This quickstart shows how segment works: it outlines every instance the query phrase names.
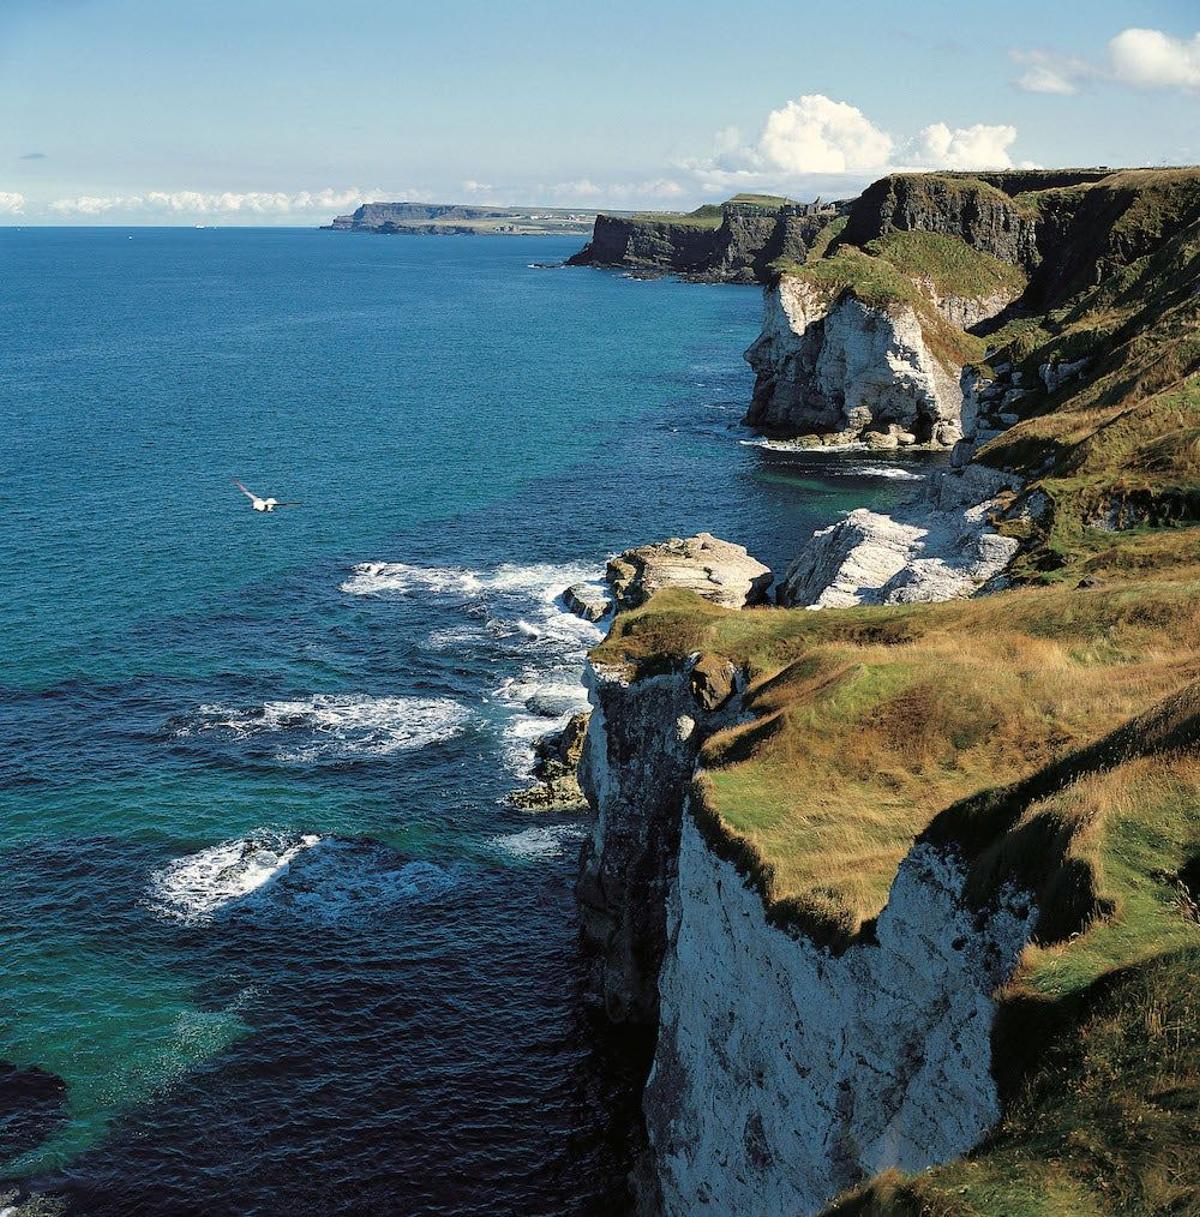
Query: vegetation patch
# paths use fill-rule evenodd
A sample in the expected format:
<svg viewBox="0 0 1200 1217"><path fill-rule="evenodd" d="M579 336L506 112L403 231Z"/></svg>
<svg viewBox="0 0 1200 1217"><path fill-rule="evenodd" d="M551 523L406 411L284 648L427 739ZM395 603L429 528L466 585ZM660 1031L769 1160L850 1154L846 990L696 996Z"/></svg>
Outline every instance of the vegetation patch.
<svg viewBox="0 0 1200 1217"><path fill-rule="evenodd" d="M1000 295L1010 298L1017 296L1025 285L1025 277L1019 268L969 246L957 237L931 232L909 230L889 234L870 243L866 250L885 259L908 277L928 280L939 295L977 299Z"/></svg>

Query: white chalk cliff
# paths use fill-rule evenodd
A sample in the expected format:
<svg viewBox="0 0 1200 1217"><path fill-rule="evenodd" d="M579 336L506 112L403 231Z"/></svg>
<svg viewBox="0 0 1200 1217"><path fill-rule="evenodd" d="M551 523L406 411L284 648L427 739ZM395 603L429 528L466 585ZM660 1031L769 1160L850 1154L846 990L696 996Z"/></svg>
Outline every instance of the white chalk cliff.
<svg viewBox="0 0 1200 1217"><path fill-rule="evenodd" d="M923 444L950 447L961 438L962 395L958 367L947 366L931 351L915 308L900 300L883 307L864 303L849 290L830 296L796 275L783 275L777 284L765 289L763 331L744 355L757 375L753 401L746 420L749 425L778 433L819 436L839 442L862 440L884 446Z"/></svg>
<svg viewBox="0 0 1200 1217"><path fill-rule="evenodd" d="M855 944L839 956L767 923L761 899L730 864L713 854L685 809L677 873L666 911L668 943L659 982L661 1006L659 1041L644 1104L662 1211L668 1217L714 1212L752 1217L816 1214L836 1193L888 1167L915 1171L966 1152L988 1132L1001 1112L989 1065L995 988L1009 976L1032 927L1032 906L1013 890L987 918L980 918L962 901L963 873L954 857L924 845L914 848L899 869L877 927L877 941Z"/></svg>

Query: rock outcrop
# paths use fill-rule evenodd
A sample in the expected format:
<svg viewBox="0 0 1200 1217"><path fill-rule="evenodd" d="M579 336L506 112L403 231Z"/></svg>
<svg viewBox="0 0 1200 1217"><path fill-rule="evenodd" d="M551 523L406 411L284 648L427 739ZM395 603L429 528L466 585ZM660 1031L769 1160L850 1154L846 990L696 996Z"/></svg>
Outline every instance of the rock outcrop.
<svg viewBox="0 0 1200 1217"><path fill-rule="evenodd" d="M999 577L1018 549L1018 540L995 532L989 521L1002 507L998 494L1020 487L1021 478L972 464L961 470L938 471L923 496L889 516L859 508L834 524L817 532L788 569L777 593L781 605L821 608L866 604L933 602L969 595Z"/></svg>
<svg viewBox="0 0 1200 1217"><path fill-rule="evenodd" d="M654 1024L659 1014L658 975L666 945L667 895L676 873L683 802L701 741L716 725L730 722L738 710L735 686L714 704L706 692L708 676L700 678L700 690L694 693L692 670L630 681L625 675L589 665L586 679L593 708L580 766L580 782L595 815L592 833L584 844L577 888L583 940L589 949L593 973L590 990L614 1023Z"/></svg>
<svg viewBox="0 0 1200 1217"><path fill-rule="evenodd" d="M801 277L786 274L765 291L763 331L744 355L756 374L753 400L745 420L750 426L773 433L819 436L837 442L863 441L889 447L923 444L948 447L961 438L960 368L947 366L931 349L915 307L901 302L882 306L864 303L850 289L832 295Z"/></svg>
<svg viewBox="0 0 1200 1217"><path fill-rule="evenodd" d="M775 259L803 261L818 236L839 213L834 207L816 209L794 204L768 206L730 201L720 206L710 205L689 216L615 216L603 214L597 216L591 242L568 260L568 264L626 269L636 275L650 276L669 274L698 281L744 283L766 282Z"/></svg>
<svg viewBox="0 0 1200 1217"><path fill-rule="evenodd" d="M1034 911L1027 896L1012 890L983 918L963 900L964 873L952 855L921 844L902 862L872 941L854 945L839 956L768 924L761 899L730 864L714 855L685 808L676 879L669 892L666 948L660 977L661 1027L643 1107L663 1217L688 1217L701 1211L752 1217L816 1214L841 1190L890 1167L914 1172L969 1150L989 1131L1001 1112L989 1066L996 988L1008 978L1032 929Z"/></svg>
<svg viewBox="0 0 1200 1217"><path fill-rule="evenodd" d="M513 792L509 800L517 806L534 811L565 811L582 809L587 802L579 783L578 772L590 715L584 711L571 715L562 728L541 737L534 744L533 785Z"/></svg>
<svg viewBox="0 0 1200 1217"><path fill-rule="evenodd" d="M628 550L609 561L606 574L618 609L633 609L644 603L654 591L667 586L690 590L713 602L729 608L739 608L765 602L773 577L770 569L749 555L745 547L721 540L703 531L690 539L677 538Z"/></svg>

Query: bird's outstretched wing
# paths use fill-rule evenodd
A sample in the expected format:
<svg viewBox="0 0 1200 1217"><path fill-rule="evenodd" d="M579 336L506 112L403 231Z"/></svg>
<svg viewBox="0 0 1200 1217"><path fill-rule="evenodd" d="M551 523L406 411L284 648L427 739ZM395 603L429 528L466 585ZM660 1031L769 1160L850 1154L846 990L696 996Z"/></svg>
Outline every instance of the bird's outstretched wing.
<svg viewBox="0 0 1200 1217"><path fill-rule="evenodd" d="M253 501L259 497L246 488L241 482L236 479L232 479L234 485L236 485L241 491L245 495Z"/></svg>

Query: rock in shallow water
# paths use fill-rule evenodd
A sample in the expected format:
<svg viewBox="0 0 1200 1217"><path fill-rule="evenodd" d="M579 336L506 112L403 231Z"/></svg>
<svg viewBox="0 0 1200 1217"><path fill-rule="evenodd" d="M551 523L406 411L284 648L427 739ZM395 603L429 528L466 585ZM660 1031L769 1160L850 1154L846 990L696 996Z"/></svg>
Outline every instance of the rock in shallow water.
<svg viewBox="0 0 1200 1217"><path fill-rule="evenodd" d="M579 583L568 587L563 593L563 601L570 611L588 621L595 622L601 620L613 607L611 599L604 589L593 583Z"/></svg>
<svg viewBox="0 0 1200 1217"><path fill-rule="evenodd" d="M633 609L646 602L655 591L665 587L676 587L690 590L715 603L730 608L740 608L764 602L774 576L769 568L749 555L745 547L721 540L703 531L688 539L675 538L631 549L610 560L605 576L612 588L618 609Z"/></svg>
<svg viewBox="0 0 1200 1217"><path fill-rule="evenodd" d="M587 803L578 781L577 771L585 740L590 712L579 712L572 715L561 729L541 737L535 744L534 785L514 792L509 798L512 803L527 810L562 811L582 808Z"/></svg>

